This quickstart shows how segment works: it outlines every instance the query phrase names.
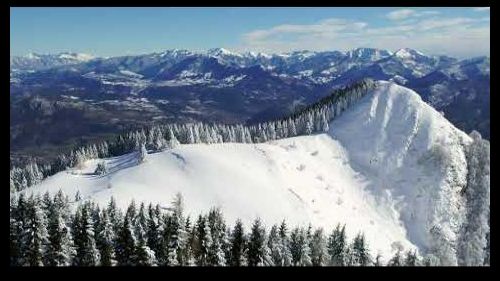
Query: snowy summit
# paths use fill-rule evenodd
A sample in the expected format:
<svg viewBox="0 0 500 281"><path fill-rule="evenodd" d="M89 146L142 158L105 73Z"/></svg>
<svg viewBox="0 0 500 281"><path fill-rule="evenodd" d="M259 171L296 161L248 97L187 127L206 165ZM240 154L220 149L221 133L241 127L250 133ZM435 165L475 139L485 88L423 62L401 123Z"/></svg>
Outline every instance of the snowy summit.
<svg viewBox="0 0 500 281"><path fill-rule="evenodd" d="M467 174L471 172L467 162L467 148L474 140L456 128L439 113L421 100L420 96L411 90L390 82L378 81L375 88L331 122L326 133L295 137L255 144L222 143L216 144L184 144L163 152L147 154L144 161L139 161L136 152L103 160L110 171L105 175L92 175L100 160L88 160L83 167L70 169L50 177L28 191L54 194L60 189L69 194L80 193L84 199L91 199L100 204L106 204L112 196L123 209L131 200L158 203L166 207L178 191L183 195L188 214L195 215L217 205L221 207L230 224L240 217L247 226L259 215L267 227L284 219L292 225L305 225L309 223L330 229L338 223L345 223L348 236L353 237L359 232L364 232L373 254L380 253L385 257L391 257L398 248L417 249L420 254L434 254L442 264L456 265L464 250L460 246L461 234L466 223L467 203L461 193L468 185Z"/></svg>

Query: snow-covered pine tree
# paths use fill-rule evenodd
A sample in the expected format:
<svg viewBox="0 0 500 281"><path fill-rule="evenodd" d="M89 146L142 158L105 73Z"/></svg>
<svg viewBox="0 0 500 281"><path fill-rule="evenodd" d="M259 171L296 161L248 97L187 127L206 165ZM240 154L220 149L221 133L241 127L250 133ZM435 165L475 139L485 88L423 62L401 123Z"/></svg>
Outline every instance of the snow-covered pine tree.
<svg viewBox="0 0 500 281"><path fill-rule="evenodd" d="M277 139L277 135L275 127L275 123L273 122L269 122L267 128L267 135L270 141L271 140L275 140Z"/></svg>
<svg viewBox="0 0 500 281"><path fill-rule="evenodd" d="M134 265L141 266L155 266L157 263L155 253L147 246L147 242L146 233L141 223L137 219L136 225L136 229L135 234L136 232L137 241L135 251L135 258Z"/></svg>
<svg viewBox="0 0 500 281"><path fill-rule="evenodd" d="M346 263L346 250L347 246L345 232L345 225L340 227L339 223L329 237L327 247L328 253L330 257L330 265L335 266L344 266Z"/></svg>
<svg viewBox="0 0 500 281"><path fill-rule="evenodd" d="M162 247L166 247L166 265L171 266L179 266L178 256L178 252L180 252L179 241L179 229L180 227L179 222L175 216L176 215L165 215L163 221L163 233L162 238L163 238L162 242L164 246Z"/></svg>
<svg viewBox="0 0 500 281"><path fill-rule="evenodd" d="M188 230L184 227L186 227L186 222L184 216L184 199L180 193L176 193L172 202L173 212L172 216L177 227L177 241L174 250L176 254L177 264L182 266L188 263L189 246L188 239Z"/></svg>
<svg viewBox="0 0 500 281"><path fill-rule="evenodd" d="M409 250L408 252L407 250L406 256L404 262L404 266L417 266L418 264L418 258L415 251L413 251Z"/></svg>
<svg viewBox="0 0 500 281"><path fill-rule="evenodd" d="M237 220L231 234L230 240L231 246L230 253L230 257L228 265L233 266L241 266L245 265L245 257L246 239L243 226L241 220Z"/></svg>
<svg viewBox="0 0 500 281"><path fill-rule="evenodd" d="M180 229L182 230L180 234L181 240L181 244L180 242L181 247L179 255L180 257L180 265L185 266L191 266L195 264L194 261L192 247L192 229L191 220L189 216L185 219L184 226Z"/></svg>
<svg viewBox="0 0 500 281"><path fill-rule="evenodd" d="M268 261L268 255L265 242L266 241L265 232L265 228L262 226L260 218L255 219L251 229L251 231L248 242L247 258L248 266L264 266L266 261Z"/></svg>
<svg viewBox="0 0 500 281"><path fill-rule="evenodd" d="M305 229L296 227L292 231L290 237L290 251L292 255L292 264L295 266L310 266L311 262L309 244L307 238L307 233Z"/></svg>
<svg viewBox="0 0 500 281"><path fill-rule="evenodd" d="M432 238L431 243L430 253L439 260L439 265L457 265L457 250L454 241L443 233L447 230L442 229L441 225L435 224L429 231Z"/></svg>
<svg viewBox="0 0 500 281"><path fill-rule="evenodd" d="M312 134L314 130L314 126L313 117L311 113L307 113L305 123L305 129L304 133L307 135L308 135Z"/></svg>
<svg viewBox="0 0 500 281"><path fill-rule="evenodd" d="M94 174L99 175L104 175L108 172L107 167L104 161L100 161L97 165L96 170L95 168Z"/></svg>
<svg viewBox="0 0 500 281"><path fill-rule="evenodd" d="M486 254L485 249L487 245L487 235L490 230L489 220L490 202L490 145L488 141L483 139L477 131L473 131L470 135L473 141L468 147L466 151L468 172L467 177L467 185L465 189L466 207L467 207L466 216L466 222L459 240L458 251L458 261L459 265L474 266L483 266Z"/></svg>
<svg viewBox="0 0 500 281"><path fill-rule="evenodd" d="M133 227L132 218L132 212L127 212L124 218L123 223L120 228L119 232L117 234L115 244L116 246L115 251L117 263L118 266L129 266L136 265L136 247L137 245Z"/></svg>
<svg viewBox="0 0 500 281"><path fill-rule="evenodd" d="M195 143L195 139L193 129L192 125L191 127L190 125L188 129L187 142L189 144L193 144Z"/></svg>
<svg viewBox="0 0 500 281"><path fill-rule="evenodd" d="M123 219L121 211L117 208L116 201L113 196L111 197L106 210L107 213L110 221L113 227L114 234L118 234L122 226L122 223Z"/></svg>
<svg viewBox="0 0 500 281"><path fill-rule="evenodd" d="M354 238L354 240L352 246L352 251L353 261L354 265L359 266L366 266L370 264L371 262L371 258L369 253L368 250L365 239L364 234L360 233Z"/></svg>
<svg viewBox="0 0 500 281"><path fill-rule="evenodd" d="M423 264L425 266L439 266L439 260L436 256L432 254L427 254L423 259L422 265Z"/></svg>
<svg viewBox="0 0 500 281"><path fill-rule="evenodd" d="M10 205L10 233L9 237L10 247L10 266L18 266L23 264L22 259L23 249L24 249L22 240L24 231L23 230L25 223L24 221L27 217L21 217L21 214L27 212L20 209L25 208L26 204L23 192L21 193L18 199L16 196L11 196Z"/></svg>
<svg viewBox="0 0 500 281"><path fill-rule="evenodd" d="M161 245L160 240L161 240L160 233L160 220L159 207L158 209L158 213L156 207L155 209L151 203L148 206L148 214L146 217L146 223L147 225L146 230L147 244L149 248L153 250L157 254L160 252L159 249Z"/></svg>
<svg viewBox="0 0 500 281"><path fill-rule="evenodd" d="M484 265L486 266L490 266L490 232L488 232L487 237L487 245L485 249L485 254ZM488 220L489 222L489 219Z"/></svg>
<svg viewBox="0 0 500 281"><path fill-rule="evenodd" d="M186 226L185 228L187 233L188 241L187 239L188 247L188 253L187 264L188 266L192 266L196 265L195 253L197 248L197 233L196 224L191 224L189 216L186 222Z"/></svg>
<svg viewBox="0 0 500 281"><path fill-rule="evenodd" d="M82 200L82 198L79 190L77 190L76 194L75 192L75 197L74 202L78 202Z"/></svg>
<svg viewBox="0 0 500 281"><path fill-rule="evenodd" d="M264 142L268 141L268 137L266 133L265 127L263 126L259 123L258 128L258 142Z"/></svg>
<svg viewBox="0 0 500 281"><path fill-rule="evenodd" d="M74 260L74 265L81 266L94 266L99 265L99 259L100 261L99 253L97 249L95 244L94 233L94 226L91 215L91 209L90 205L87 201L85 204L80 205L75 215L73 225L73 236L76 253Z"/></svg>
<svg viewBox="0 0 500 281"><path fill-rule="evenodd" d="M48 191L46 191L42 197L41 204L41 205L42 210L47 217L48 215L52 210L52 199Z"/></svg>
<svg viewBox="0 0 500 281"><path fill-rule="evenodd" d="M280 239L277 225L273 225L270 230L267 241L267 245L270 256L270 265L275 266L282 266L282 256L280 246Z"/></svg>
<svg viewBox="0 0 500 281"><path fill-rule="evenodd" d="M147 151L144 143L140 143L138 147L138 159L139 163L146 161L147 155Z"/></svg>
<svg viewBox="0 0 500 281"><path fill-rule="evenodd" d="M69 199L68 196L63 193L61 189L54 195L53 203L53 207L58 210L61 216L66 223L69 223L70 215Z"/></svg>
<svg viewBox="0 0 500 281"><path fill-rule="evenodd" d="M73 243L73 239L70 228L62 213L66 211L60 207L54 204L55 205L48 212L48 239L50 243L47 250L47 265L52 266L68 266L72 265L73 259L76 253Z"/></svg>
<svg viewBox="0 0 500 281"><path fill-rule="evenodd" d="M211 235L210 230L207 224L205 216L199 215L196 223L193 249L195 261L196 261L196 265L201 266L206 266L207 260L208 244L210 244Z"/></svg>
<svg viewBox="0 0 500 281"><path fill-rule="evenodd" d="M316 229L312 237L311 242L311 262L312 266L322 266L326 264L328 259L327 258L326 240L322 228L318 228L320 229Z"/></svg>
<svg viewBox="0 0 500 281"><path fill-rule="evenodd" d="M171 128L169 131L169 133L168 148L171 149L173 149L179 146L180 144L173 132Z"/></svg>
<svg viewBox="0 0 500 281"><path fill-rule="evenodd" d="M201 142L200 129L200 124L198 123L199 124L195 124L195 126L193 128L194 143L199 143Z"/></svg>
<svg viewBox="0 0 500 281"><path fill-rule="evenodd" d="M279 266L290 266L292 263L292 256L290 250L289 243L289 239L287 231L287 226L285 221L283 220L280 226L279 231L279 244L280 262Z"/></svg>
<svg viewBox="0 0 500 281"><path fill-rule="evenodd" d="M225 225L224 220L222 216L222 212L218 208L214 208L209 211L207 219L207 224L210 230L211 238L207 244L208 248L207 255L207 265L214 266L218 266L226 264L224 251L223 250L225 234Z"/></svg>
<svg viewBox="0 0 500 281"><path fill-rule="evenodd" d="M321 117L320 125L321 123L321 131L326 132L329 130L329 121L326 114L326 111L322 111L321 115L320 119Z"/></svg>
<svg viewBox="0 0 500 281"><path fill-rule="evenodd" d="M40 198L31 195L27 203L27 217L26 224L24 227L24 232L22 235L22 243L24 247L22 248L23 261L22 265L35 266L44 266L43 262L47 251L48 242L47 223L47 219L40 206Z"/></svg>
<svg viewBox="0 0 500 281"><path fill-rule="evenodd" d="M114 242L116 238L113 226L109 218L107 210L102 210L100 214L100 221L99 228L96 229L96 246L99 251L100 255L100 266L111 266L116 265L115 252L115 247Z"/></svg>

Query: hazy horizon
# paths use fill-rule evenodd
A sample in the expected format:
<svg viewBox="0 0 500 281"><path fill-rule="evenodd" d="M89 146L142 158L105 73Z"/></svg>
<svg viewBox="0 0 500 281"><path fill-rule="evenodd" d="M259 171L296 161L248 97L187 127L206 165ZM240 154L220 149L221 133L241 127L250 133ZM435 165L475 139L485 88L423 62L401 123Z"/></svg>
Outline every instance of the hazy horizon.
<svg viewBox="0 0 500 281"><path fill-rule="evenodd" d="M85 53L100 57L148 54L173 49L183 49L198 52L220 47L236 52L282 53L305 50L316 51L345 51L361 47L383 49L394 51L403 48L415 49L430 55L446 55L465 58L490 55L490 25L489 8L429 8L147 8L11 8L10 23L10 56L22 56L30 53L53 54L64 52Z"/></svg>

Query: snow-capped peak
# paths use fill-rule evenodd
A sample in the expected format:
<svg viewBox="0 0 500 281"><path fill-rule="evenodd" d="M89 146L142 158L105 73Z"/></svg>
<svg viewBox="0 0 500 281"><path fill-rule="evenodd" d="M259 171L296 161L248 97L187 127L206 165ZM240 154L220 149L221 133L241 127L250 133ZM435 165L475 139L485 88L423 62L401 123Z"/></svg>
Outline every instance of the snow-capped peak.
<svg viewBox="0 0 500 281"><path fill-rule="evenodd" d="M252 51L248 51L250 52L246 52L243 54L247 57L256 58L264 58L268 59L272 57L273 56L266 53L260 52L257 53Z"/></svg>
<svg viewBox="0 0 500 281"><path fill-rule="evenodd" d="M40 194L47 192L56 193L60 188L71 195L77 192L99 204L106 204L112 196L123 209L132 200L156 203L167 205L178 191L185 198L187 215L199 214L215 206L221 206L228 221L239 219L249 226L256 217L261 217L265 225L280 223L285 217L290 225L311 225L331 229L339 223L345 224L349 239L362 231L375 254L380 251L385 258L390 258L398 248L418 249L421 254L435 254L443 265L456 265L459 254L458 240L466 225L461 192L467 184L468 168L465 145L471 143L472 139L454 127L439 113L423 101L417 93L393 83L378 81L375 88L331 122L327 133L287 138L258 144L224 143L209 145L191 144L178 146L170 150L147 155L147 161L138 164L136 152L111 159L86 161L82 167L59 173L32 187L30 191ZM91 175L101 160L113 170L113 175L81 177L83 173ZM220 181L220 174L228 175L224 181Z"/></svg>
<svg viewBox="0 0 500 281"><path fill-rule="evenodd" d="M57 56L61 59L63 59L74 60L83 62L91 60L95 58L93 55L82 53L62 53Z"/></svg>
<svg viewBox="0 0 500 281"><path fill-rule="evenodd" d="M413 58L421 56L425 56L424 54L416 50L415 50L408 48L404 48L400 49L394 53L394 56L404 59Z"/></svg>
<svg viewBox="0 0 500 281"><path fill-rule="evenodd" d="M181 49L174 48L176 49L167 50L159 54L161 58L162 57L168 56L177 57L183 55L188 55L193 53L187 50Z"/></svg>
<svg viewBox="0 0 500 281"><path fill-rule="evenodd" d="M228 50L224 48L212 48L207 51L207 55L216 57L223 56L242 56L238 53L234 52Z"/></svg>
<svg viewBox="0 0 500 281"><path fill-rule="evenodd" d="M36 54L31 52L29 53L25 56L27 59L40 59L40 57Z"/></svg>
<svg viewBox="0 0 500 281"><path fill-rule="evenodd" d="M346 54L349 58L353 59L366 59L374 61L387 57L391 55L390 51L372 48L356 48L356 49L348 51Z"/></svg>

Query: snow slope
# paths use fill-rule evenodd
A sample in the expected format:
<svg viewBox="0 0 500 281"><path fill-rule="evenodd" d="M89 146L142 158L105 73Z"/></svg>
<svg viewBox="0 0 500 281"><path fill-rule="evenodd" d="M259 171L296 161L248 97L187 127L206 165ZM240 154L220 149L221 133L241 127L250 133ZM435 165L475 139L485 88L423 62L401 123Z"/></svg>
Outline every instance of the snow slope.
<svg viewBox="0 0 500 281"><path fill-rule="evenodd" d="M90 198L104 205L112 195L120 206L125 207L132 200L158 203L167 208L175 193L181 192L184 197L187 211L194 215L220 205L228 222L232 224L240 217L248 228L255 217L260 216L268 227L285 219L292 225L304 225L310 222L315 226L327 227L327 233L338 223L345 223L348 236L352 238L359 230L364 232L373 255L380 253L385 257L391 257L398 244L407 249L418 248L421 253L434 252L438 242L446 241L453 244L463 219L463 203L459 192L466 183L466 162L462 146L472 141L467 135L454 127L441 115L425 103L413 91L389 82L378 82L377 88L333 121L328 133L297 137L259 144L203 144L183 145L172 150L149 154L144 163L138 164L134 153L105 160L111 172L105 176L92 175L98 160L87 161L85 168L65 171L48 178L27 192L57 192L60 188L72 197L78 190L84 198Z"/></svg>

